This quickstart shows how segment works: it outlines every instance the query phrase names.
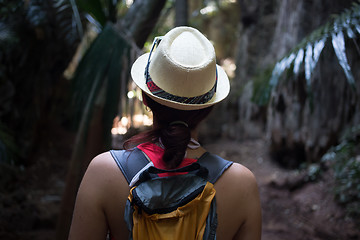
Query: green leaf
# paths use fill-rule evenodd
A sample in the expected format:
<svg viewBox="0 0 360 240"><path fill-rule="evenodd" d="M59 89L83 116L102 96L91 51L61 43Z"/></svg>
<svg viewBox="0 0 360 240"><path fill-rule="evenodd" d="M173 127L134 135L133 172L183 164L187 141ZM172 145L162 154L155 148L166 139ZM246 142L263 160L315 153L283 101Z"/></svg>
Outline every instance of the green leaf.
<svg viewBox="0 0 360 240"><path fill-rule="evenodd" d="M317 63L321 53L325 45L326 37L323 37L323 38L316 41L313 45L309 43L308 43L306 51L305 60L305 75L307 84L307 88L310 89L311 85L311 75Z"/></svg>
<svg viewBox="0 0 360 240"><path fill-rule="evenodd" d="M101 1L99 0L76 0L76 2L79 7L79 8L88 13L95 19L103 26L105 26L107 19L106 15L104 11L105 8L103 6Z"/></svg>
<svg viewBox="0 0 360 240"><path fill-rule="evenodd" d="M340 33L333 33L332 36L332 44L339 62L339 63L343 69L346 77L349 83L354 90L355 88L355 80L352 74L350 65L348 63L345 51L345 43L344 36L342 32L338 32Z"/></svg>
<svg viewBox="0 0 360 240"><path fill-rule="evenodd" d="M105 99L104 132L110 132L109 128L111 129L113 119L116 114L118 103L120 88L121 65L124 53L128 49L128 45L113 28L109 23L94 41L79 64L73 80L74 88L74 96L73 105L75 109L75 114L77 123L82 118L83 124L87 125L91 117L91 112L93 107L102 87L106 84ZM85 109L90 112L84 116Z"/></svg>
<svg viewBox="0 0 360 240"><path fill-rule="evenodd" d="M301 48L297 53L296 57L294 61L294 66L293 71L296 76L298 74L300 70L300 66L301 64L304 60L304 49Z"/></svg>
<svg viewBox="0 0 360 240"><path fill-rule="evenodd" d="M80 16L77 5L76 4L75 0L70 0L70 1L72 8L75 20L76 25L79 33L80 39L83 35L83 29Z"/></svg>
<svg viewBox="0 0 360 240"><path fill-rule="evenodd" d="M113 36L113 30L109 27L105 27L104 29L98 36L94 41L80 62L75 74L73 81L74 93L74 97L73 104L75 108L77 119L79 119L86 103L87 102L94 84L98 87L95 90L95 95L96 97L98 92L103 81L105 81L108 67L110 62L113 50L115 43ZM96 83L100 78L100 81L97 85Z"/></svg>

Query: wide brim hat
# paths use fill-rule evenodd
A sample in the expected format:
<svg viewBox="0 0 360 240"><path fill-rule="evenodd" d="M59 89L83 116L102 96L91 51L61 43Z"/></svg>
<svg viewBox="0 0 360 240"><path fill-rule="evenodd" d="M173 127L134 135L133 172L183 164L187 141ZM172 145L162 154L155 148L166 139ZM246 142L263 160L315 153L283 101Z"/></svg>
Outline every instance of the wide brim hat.
<svg viewBox="0 0 360 240"><path fill-rule="evenodd" d="M224 70L216 63L216 59L214 47L208 39L200 32L196 29L189 27L176 27L168 32L165 36L155 39L151 51L140 56L134 63L131 70L131 76L136 85L156 102L169 107L182 110L195 110L205 108L213 105L225 99L229 93L230 89L230 85L228 77Z"/></svg>

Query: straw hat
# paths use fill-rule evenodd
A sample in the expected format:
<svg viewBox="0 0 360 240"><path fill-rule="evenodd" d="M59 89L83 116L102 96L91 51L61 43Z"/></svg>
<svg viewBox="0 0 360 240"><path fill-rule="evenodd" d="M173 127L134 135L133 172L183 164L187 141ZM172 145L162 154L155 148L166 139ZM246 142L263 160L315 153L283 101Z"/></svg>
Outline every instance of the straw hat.
<svg viewBox="0 0 360 240"><path fill-rule="evenodd" d="M215 53L214 47L206 37L196 29L189 27L178 27L171 30L164 36L160 38L155 38L153 45L150 52L142 55L134 62L131 70L131 74L134 81L144 92L157 102L163 105L173 108L183 110L194 110L208 107L223 100L228 94L230 90L229 80L224 70L216 64Z"/></svg>

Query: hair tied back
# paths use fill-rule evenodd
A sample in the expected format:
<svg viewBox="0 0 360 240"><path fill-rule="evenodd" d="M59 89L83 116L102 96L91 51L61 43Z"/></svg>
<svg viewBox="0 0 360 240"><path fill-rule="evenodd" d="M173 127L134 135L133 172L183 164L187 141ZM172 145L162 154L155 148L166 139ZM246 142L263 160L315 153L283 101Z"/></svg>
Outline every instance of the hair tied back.
<svg viewBox="0 0 360 240"><path fill-rule="evenodd" d="M187 123L183 121L174 121L169 124L170 126L177 125L184 125L185 127L189 127Z"/></svg>

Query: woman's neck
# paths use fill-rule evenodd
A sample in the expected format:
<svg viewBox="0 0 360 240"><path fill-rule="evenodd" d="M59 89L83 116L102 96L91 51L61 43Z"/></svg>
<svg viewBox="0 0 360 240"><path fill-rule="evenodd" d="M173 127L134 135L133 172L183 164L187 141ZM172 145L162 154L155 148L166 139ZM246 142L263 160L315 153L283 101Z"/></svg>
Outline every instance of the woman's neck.
<svg viewBox="0 0 360 240"><path fill-rule="evenodd" d="M196 139L194 140L198 141L198 133L197 129L195 129L191 131L191 138Z"/></svg>

